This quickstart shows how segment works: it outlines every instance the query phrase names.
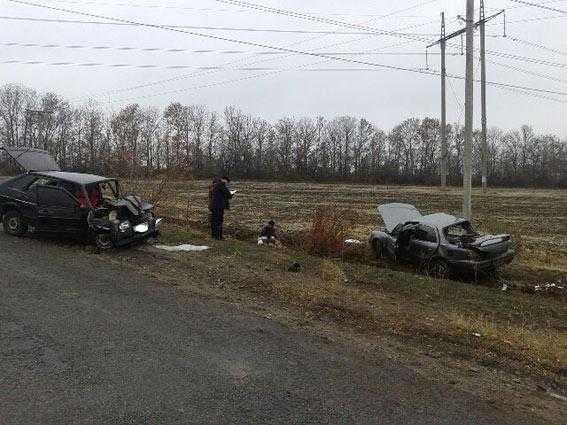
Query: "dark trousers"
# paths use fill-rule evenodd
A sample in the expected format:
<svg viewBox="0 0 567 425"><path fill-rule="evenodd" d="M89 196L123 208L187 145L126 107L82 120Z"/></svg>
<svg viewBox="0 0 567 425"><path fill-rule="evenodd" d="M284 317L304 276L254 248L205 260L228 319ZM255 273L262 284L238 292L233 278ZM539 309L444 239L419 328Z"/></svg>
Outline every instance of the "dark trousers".
<svg viewBox="0 0 567 425"><path fill-rule="evenodd" d="M223 231L222 226L223 228L224 214L224 209L212 209L210 216L211 234L211 238L220 240L223 236Z"/></svg>

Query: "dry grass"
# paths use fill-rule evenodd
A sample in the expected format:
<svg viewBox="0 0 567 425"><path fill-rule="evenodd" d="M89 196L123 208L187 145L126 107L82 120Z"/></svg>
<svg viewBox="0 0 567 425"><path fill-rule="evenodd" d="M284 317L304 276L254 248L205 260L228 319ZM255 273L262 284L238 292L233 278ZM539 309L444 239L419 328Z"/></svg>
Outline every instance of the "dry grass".
<svg viewBox="0 0 567 425"><path fill-rule="evenodd" d="M198 255L173 254L166 262L159 258L159 267L143 262L150 271L159 270L159 279L169 278L179 284L194 286L197 278L199 285L208 285L221 289L223 294L235 293L240 299L243 291L254 294L269 302L276 302L299 309L305 314L365 333L395 335L406 339L437 346L444 352L475 359L483 363L508 368L526 368L537 373L556 373L564 376L567 372L567 299L512 291L505 292L477 285L429 278L425 276L364 264L342 261L338 258L321 257L290 249L276 250L260 247L248 242L233 239L223 243L213 243L212 250ZM204 232L168 226L165 230L164 240L170 243L183 242L208 243ZM302 273L288 273L288 266L297 260L302 266Z"/></svg>
<svg viewBox="0 0 567 425"><path fill-rule="evenodd" d="M330 211L337 209L356 213L356 221L349 224L344 236L366 241L370 231L382 225L375 208L379 204L393 201L412 203L424 213L443 211L458 215L461 208L461 194L458 188L442 189L425 187L294 183L235 182L232 187L240 191L232 202L232 209L225 216L227 233L244 240L253 240L257 234L259 226L269 218L273 218L278 224L278 235L287 246L300 247L312 228L314 215L317 210ZM502 271L502 279L520 284L555 282L567 276L567 190L492 189L483 195L479 190L473 192L474 223L481 231L512 234L517 243L518 253L516 261ZM207 224L207 193L208 181L170 181L167 196L160 205L159 212L177 222L183 222L203 229ZM357 261L369 261L365 252L346 253L345 258L352 257Z"/></svg>

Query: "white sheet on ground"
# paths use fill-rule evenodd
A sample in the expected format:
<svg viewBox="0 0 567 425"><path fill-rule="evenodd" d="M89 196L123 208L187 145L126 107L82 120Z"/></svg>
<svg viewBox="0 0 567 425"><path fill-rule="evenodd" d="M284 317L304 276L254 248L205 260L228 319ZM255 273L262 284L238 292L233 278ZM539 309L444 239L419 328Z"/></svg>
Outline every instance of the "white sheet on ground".
<svg viewBox="0 0 567 425"><path fill-rule="evenodd" d="M210 248L207 246L199 246L188 244L184 244L176 246L158 245L154 245L155 248L171 252L198 252L207 250Z"/></svg>

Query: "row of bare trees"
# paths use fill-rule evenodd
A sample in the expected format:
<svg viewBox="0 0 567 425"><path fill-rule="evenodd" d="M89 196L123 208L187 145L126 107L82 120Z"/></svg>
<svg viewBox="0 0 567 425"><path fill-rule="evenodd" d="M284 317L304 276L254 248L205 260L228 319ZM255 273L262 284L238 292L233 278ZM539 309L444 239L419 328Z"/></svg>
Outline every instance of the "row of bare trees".
<svg viewBox="0 0 567 425"><path fill-rule="evenodd" d="M221 115L202 106L172 103L163 111L133 103L111 114L92 104L76 108L54 93L40 95L31 89L15 85L0 87L0 142L8 146L29 146L50 150L64 169L122 175L151 175L171 170L181 176L207 177L216 173L226 173L239 178L278 179L311 179L410 184L434 184L439 181L440 121L432 118L409 118L387 132L364 119L345 116L328 120L324 118L284 118L274 123L248 115L233 107L227 107ZM514 186L567 187L567 142L553 135L538 135L527 125L518 130L506 131L494 128L489 131L489 179L492 184ZM447 127L449 142L449 182L458 185L462 177L463 129L458 124ZM477 180L480 168L479 134L476 134L474 152L475 173Z"/></svg>

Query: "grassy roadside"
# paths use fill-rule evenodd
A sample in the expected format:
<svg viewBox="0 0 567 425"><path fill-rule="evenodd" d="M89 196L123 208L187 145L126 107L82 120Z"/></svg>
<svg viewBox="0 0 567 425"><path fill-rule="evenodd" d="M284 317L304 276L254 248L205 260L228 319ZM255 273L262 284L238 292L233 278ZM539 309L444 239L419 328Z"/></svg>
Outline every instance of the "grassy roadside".
<svg viewBox="0 0 567 425"><path fill-rule="evenodd" d="M477 285L432 278L376 265L359 264L312 256L302 251L261 247L246 241L231 239L223 242L211 244L212 249L201 253L162 253L152 248L146 248L152 254L142 262L123 257L128 261L164 280L181 286L206 285L228 292L258 296L268 302L278 302L300 310L305 316L330 321L359 333L370 335L391 335L410 340L439 344L456 356L473 360L485 365L511 369L522 369L538 375L567 376L567 299L501 290ZM207 244L211 243L202 231L167 225L160 240L165 243L182 243ZM287 268L294 262L299 262L302 267L299 273L291 273Z"/></svg>

